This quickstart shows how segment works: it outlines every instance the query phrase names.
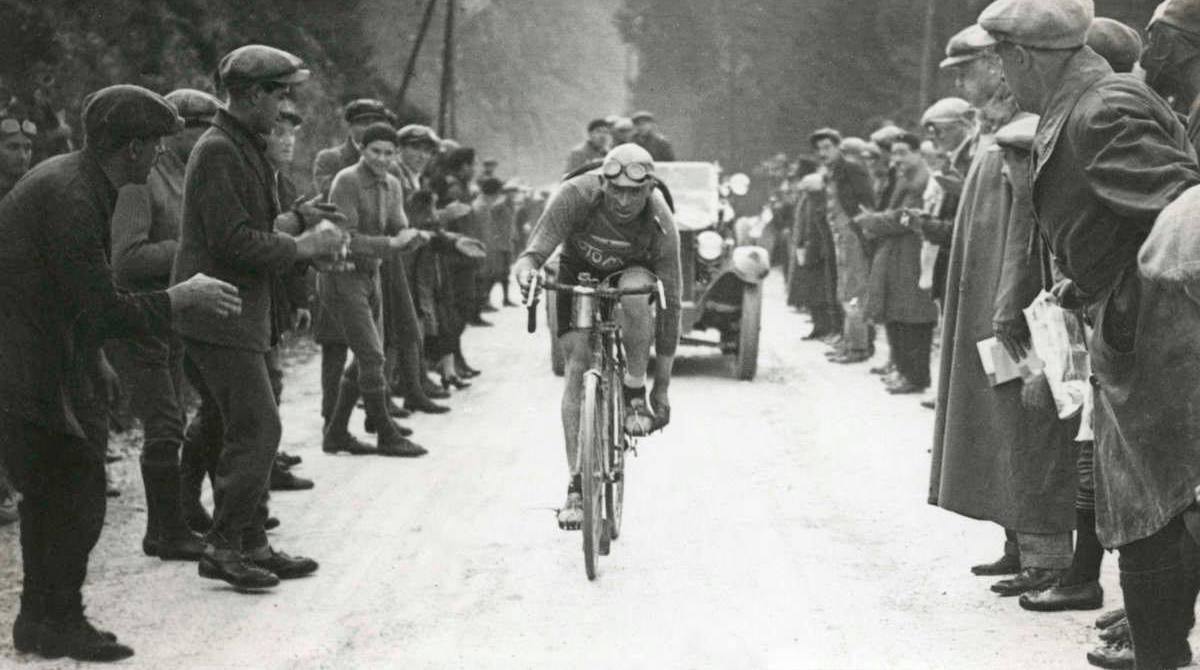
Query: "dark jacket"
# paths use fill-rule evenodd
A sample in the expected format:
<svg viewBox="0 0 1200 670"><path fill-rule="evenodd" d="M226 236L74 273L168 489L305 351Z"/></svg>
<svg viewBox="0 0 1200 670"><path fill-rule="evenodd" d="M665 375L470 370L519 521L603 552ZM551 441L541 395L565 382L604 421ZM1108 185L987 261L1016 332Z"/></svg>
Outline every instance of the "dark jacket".
<svg viewBox="0 0 1200 670"><path fill-rule="evenodd" d="M807 188L803 187L794 210L792 225L792 240L786 261L790 268L789 276L788 305L795 307L808 307L811 311L826 308L837 304L837 269L835 245L826 210L826 194L823 188ZM803 251L804 265L799 265L796 250Z"/></svg>
<svg viewBox="0 0 1200 670"><path fill-rule="evenodd" d="M866 238L874 242L875 250L871 265L866 312L869 318L878 322L931 323L937 321L937 311L929 291L919 288L921 236L913 227L901 223L902 209L920 209L923 204L923 195L929 176L927 170L923 166L898 172L887 211L859 215L855 220Z"/></svg>
<svg viewBox="0 0 1200 670"><path fill-rule="evenodd" d="M676 160L675 152L672 145L669 140L662 135L656 132L652 132L647 134L635 136L635 142L644 148L652 157L657 162L671 162Z"/></svg>
<svg viewBox="0 0 1200 670"><path fill-rule="evenodd" d="M874 187L869 173L866 168L858 163L848 161L843 158L833 163L830 167L830 179L835 183L838 201L847 217L854 218L865 210L873 210L875 206Z"/></svg>
<svg viewBox="0 0 1200 670"><path fill-rule="evenodd" d="M145 185L127 185L121 189L112 219L113 265L117 280L122 286L134 290L164 289L169 285L173 262L177 251L181 217L185 164L174 152L167 152L159 158Z"/></svg>
<svg viewBox="0 0 1200 670"><path fill-rule="evenodd" d="M1068 75L1041 117L1034 145L1033 199L1038 224L1065 276L1075 281L1081 290L1094 296L1111 286L1121 272L1133 265L1136 254L1161 210L1187 188L1200 180L1195 157L1184 128L1168 105L1141 81L1131 75L1114 74L1106 61L1086 46L1066 64Z"/></svg>
<svg viewBox="0 0 1200 670"><path fill-rule="evenodd" d="M98 386L98 364L101 345L106 338L168 333L170 325L170 301L164 291L133 295L114 288L109 261L110 223L117 193L93 156L85 151L53 157L32 169L0 204L0 284L0 410L60 433L82 438L102 437L85 433L85 426L101 424L106 405Z"/></svg>
<svg viewBox="0 0 1200 670"><path fill-rule="evenodd" d="M243 305L240 316L222 319L199 315L182 315L176 326L180 336L222 346L266 353L280 336L272 312L277 306L271 296L278 288L278 273L291 269L297 259L295 239L274 231L274 220L279 213L274 172L264 153L266 142L222 109L196 145L186 168L182 231L172 279L175 284L200 272L238 286Z"/></svg>
<svg viewBox="0 0 1200 670"><path fill-rule="evenodd" d="M357 163L361 156L360 152L349 136L344 143L338 146L321 150L314 159L313 172L313 186L322 195L327 197L329 195L333 179L340 171Z"/></svg>

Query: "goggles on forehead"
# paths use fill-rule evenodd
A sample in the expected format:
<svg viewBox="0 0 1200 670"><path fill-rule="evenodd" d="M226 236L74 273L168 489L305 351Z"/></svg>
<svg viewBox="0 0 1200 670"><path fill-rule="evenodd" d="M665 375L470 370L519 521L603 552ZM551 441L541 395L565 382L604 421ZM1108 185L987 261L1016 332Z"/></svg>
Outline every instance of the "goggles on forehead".
<svg viewBox="0 0 1200 670"><path fill-rule="evenodd" d="M18 120L17 118L9 117L0 119L0 134L14 134L22 131L26 135L33 136L37 134L37 126L32 121L26 120Z"/></svg>
<svg viewBox="0 0 1200 670"><path fill-rule="evenodd" d="M652 176L652 167L644 163L631 163L623 165L618 161L614 159L605 162L602 167L602 175L608 179L615 179L623 173L626 177L635 182L643 182Z"/></svg>

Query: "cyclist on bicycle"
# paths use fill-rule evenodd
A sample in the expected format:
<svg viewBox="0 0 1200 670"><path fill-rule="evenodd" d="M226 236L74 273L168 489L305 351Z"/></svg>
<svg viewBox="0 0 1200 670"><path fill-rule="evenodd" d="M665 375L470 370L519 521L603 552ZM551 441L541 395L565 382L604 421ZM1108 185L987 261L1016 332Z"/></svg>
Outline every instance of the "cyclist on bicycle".
<svg viewBox="0 0 1200 670"><path fill-rule="evenodd" d="M600 174L585 173L567 180L549 201L514 269L522 287L527 289L533 277L559 245L563 245L557 282L572 285L583 272L620 288L642 288L661 280L665 295L665 308L658 313L656 330L651 298L643 295L622 297L616 318L622 330L627 362L624 395L627 406L626 431L635 437L644 435L670 422L668 392L679 335L681 268L678 231L664 196L655 190L654 161L646 150L633 143L617 146L605 156ZM562 415L567 457L571 475L566 505L559 513L559 525L565 529L578 529L582 522L582 499L577 457L583 374L591 363L588 332L571 329L571 294L561 291L557 296L558 331L566 362ZM655 340L656 358L654 387L647 397L646 378L652 336Z"/></svg>

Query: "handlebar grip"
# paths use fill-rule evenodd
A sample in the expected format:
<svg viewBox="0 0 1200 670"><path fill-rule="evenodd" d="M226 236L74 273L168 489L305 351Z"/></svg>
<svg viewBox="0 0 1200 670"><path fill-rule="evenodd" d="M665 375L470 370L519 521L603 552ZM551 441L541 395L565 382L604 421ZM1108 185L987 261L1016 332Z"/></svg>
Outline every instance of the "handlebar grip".
<svg viewBox="0 0 1200 670"><path fill-rule="evenodd" d="M527 311L527 332L531 334L535 332L537 327L537 303L535 302L528 306Z"/></svg>

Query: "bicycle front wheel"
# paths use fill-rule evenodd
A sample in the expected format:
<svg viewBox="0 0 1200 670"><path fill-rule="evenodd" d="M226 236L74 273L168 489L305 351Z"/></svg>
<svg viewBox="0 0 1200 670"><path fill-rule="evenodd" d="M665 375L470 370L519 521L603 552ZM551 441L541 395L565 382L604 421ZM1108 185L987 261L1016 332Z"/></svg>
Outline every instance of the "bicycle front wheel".
<svg viewBox="0 0 1200 670"><path fill-rule="evenodd" d="M610 540L616 540L620 535L623 511L623 503L626 471L625 452L626 437L624 431L624 416L623 377L615 371L611 376L609 386L611 390L607 420L609 435L605 447L608 451L607 469L610 474L606 481L604 496L607 525Z"/></svg>
<svg viewBox="0 0 1200 670"><path fill-rule="evenodd" d="M586 373L584 381L584 395L581 407L580 424L578 437L579 465L583 502L583 519L582 528L585 569L589 580L595 580L601 547L601 534L605 532L603 492L605 481L603 462L605 446L601 388L599 375Z"/></svg>

